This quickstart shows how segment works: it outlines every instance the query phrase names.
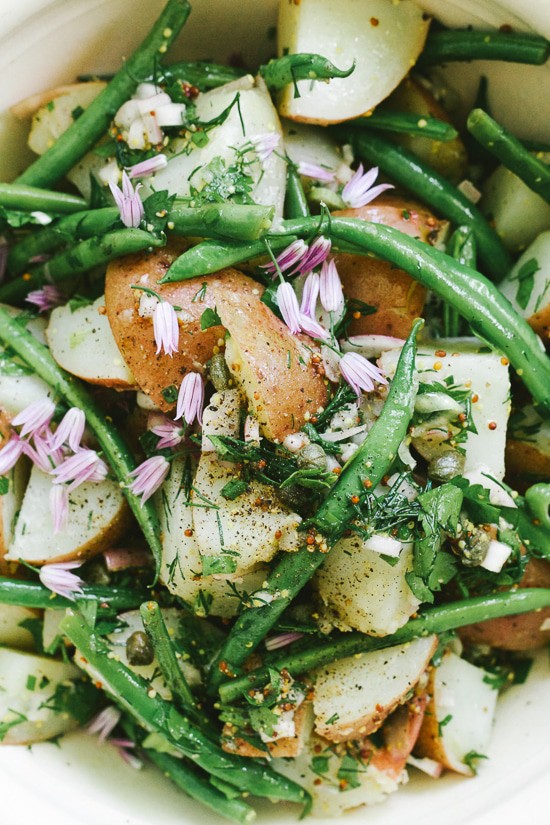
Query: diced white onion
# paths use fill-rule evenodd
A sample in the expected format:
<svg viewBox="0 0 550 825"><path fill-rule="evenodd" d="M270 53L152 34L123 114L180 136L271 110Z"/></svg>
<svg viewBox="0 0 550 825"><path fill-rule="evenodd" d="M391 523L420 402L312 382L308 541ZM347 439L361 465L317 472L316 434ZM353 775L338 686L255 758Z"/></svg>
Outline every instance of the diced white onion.
<svg viewBox="0 0 550 825"><path fill-rule="evenodd" d="M136 101L138 106L139 112L142 115L150 113L156 113L159 109L164 108L167 104L171 104L171 98L166 93L162 92L146 98L140 99Z"/></svg>
<svg viewBox="0 0 550 825"><path fill-rule="evenodd" d="M299 451L308 444L311 442L305 433L297 432L299 433L293 433L286 436L283 442L283 446L291 452L295 453Z"/></svg>
<svg viewBox="0 0 550 825"><path fill-rule="evenodd" d="M497 573L501 571L502 568L512 553L512 548L508 545L502 542L492 540L489 544L487 554L481 566L491 572Z"/></svg>
<svg viewBox="0 0 550 825"><path fill-rule="evenodd" d="M186 110L185 104L168 102L169 103L160 107L156 110L156 119L160 127L182 126Z"/></svg>
<svg viewBox="0 0 550 825"><path fill-rule="evenodd" d="M115 115L114 120L115 124L129 130L132 124L140 114L139 105L137 101L133 99L127 101L120 107Z"/></svg>
<svg viewBox="0 0 550 825"><path fill-rule="evenodd" d="M335 432L326 432L321 434L321 436L324 440L335 443L341 441L347 440L360 433L365 431L367 425L359 425L351 428Z"/></svg>
<svg viewBox="0 0 550 825"><path fill-rule="evenodd" d="M401 551L403 545L400 541L389 536L380 534L375 534L368 539L365 543L365 548L379 554L394 557L398 557Z"/></svg>

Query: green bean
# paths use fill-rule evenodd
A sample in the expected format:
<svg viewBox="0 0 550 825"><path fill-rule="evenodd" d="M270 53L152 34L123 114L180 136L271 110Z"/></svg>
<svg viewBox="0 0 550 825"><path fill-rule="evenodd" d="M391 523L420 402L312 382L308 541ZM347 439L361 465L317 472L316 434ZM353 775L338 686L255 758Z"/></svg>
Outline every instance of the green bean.
<svg viewBox="0 0 550 825"><path fill-rule="evenodd" d="M80 615L69 610L60 624L60 630L76 647L103 684L104 688L122 708L146 730L159 732L178 751L192 760L200 768L243 791L247 791L255 795L301 803L305 803L308 798L307 792L295 783L274 772L266 765L251 759L245 759L224 752L197 728L169 702L162 699L158 694L151 695L148 682L115 659L108 656L108 647Z"/></svg>
<svg viewBox="0 0 550 825"><path fill-rule="evenodd" d="M485 112L481 109L473 109L467 119L467 128L480 144L500 160L502 164L518 177L533 191L550 203L550 166L545 164L528 151L519 140L512 135Z"/></svg>
<svg viewBox="0 0 550 825"><path fill-rule="evenodd" d="M393 634L381 637L375 637L356 632L333 635L326 640L317 640L312 644L295 651L288 649L269 659L269 667L279 670L284 668L296 676L342 658L406 643L417 637L432 634L440 634L482 621L539 610L550 606L550 589L538 588L525 588L457 601L425 609L417 618L411 620ZM261 667L238 679L222 684L218 690L223 703L229 703L239 698L243 692L257 685L265 684L269 677L267 667Z"/></svg>
<svg viewBox="0 0 550 825"><path fill-rule="evenodd" d="M537 483L529 488L525 493L525 502L531 514L543 528L550 529L550 484L546 483Z"/></svg>
<svg viewBox="0 0 550 825"><path fill-rule="evenodd" d="M0 301L12 304L24 299L30 290L39 288L50 282L59 283L71 279L76 275L87 271L96 266L103 265L116 258L153 247L163 246L165 242L151 234L140 229L125 228L109 232L102 237L93 237L82 241L58 254L45 263L39 265L33 270L14 280L0 286Z"/></svg>
<svg viewBox="0 0 550 825"><path fill-rule="evenodd" d="M63 610L75 604L71 601L59 595L54 594L51 590L36 582L0 577L0 603L40 609L48 608ZM82 593L77 596L78 600L97 601L102 609L114 613L137 608L142 603L144 595L143 591L120 587L113 587L94 585L83 585Z"/></svg>
<svg viewBox="0 0 550 825"><path fill-rule="evenodd" d="M157 512L151 499L142 504L141 499L130 490L129 485L131 481L130 474L135 468L135 461L125 441L113 424L108 422L104 412L94 401L81 381L63 370L56 362L46 346L41 343L4 308L0 306L0 339L15 352L44 381L54 389L56 394L65 400L69 406L76 406L84 411L88 425L95 435L111 468L119 481L123 492L153 554L158 572L162 550Z"/></svg>
<svg viewBox="0 0 550 825"><path fill-rule="evenodd" d="M340 70L326 58L318 54L312 53L295 53L272 59L267 64L260 66L259 72L262 76L269 90L274 91L282 90L287 85L294 84L296 97L300 96L296 85L299 80L329 80L333 78L348 78L355 69L355 61L348 70Z"/></svg>
<svg viewBox="0 0 550 825"><path fill-rule="evenodd" d="M390 178L410 191L444 217L458 225L470 226L477 241L479 253L488 274L498 281L511 269L511 260L498 235L478 209L454 186L411 153L376 135L368 134L359 130L352 130L351 139L359 157L380 168Z"/></svg>
<svg viewBox="0 0 550 825"><path fill-rule="evenodd" d="M173 81L184 81L196 87L201 91L206 91L226 84L240 78L247 73L245 69L204 61L180 61L165 68L163 75L163 82L169 83Z"/></svg>
<svg viewBox="0 0 550 825"><path fill-rule="evenodd" d="M326 534L327 543L322 548L322 542L310 546L306 544L296 552L283 554L268 576L256 601L239 615L212 666L210 673L209 688L214 691L225 675L235 674L273 626L283 612L310 579L326 557L328 546L334 544L340 532L347 527L354 513L352 496L362 494L366 480L375 487L393 463L399 446L406 433L412 412L416 390L413 380L416 349L416 333L423 322L419 321L415 325L401 353L391 387L380 416L352 460L347 465L313 520L315 527Z"/></svg>
<svg viewBox="0 0 550 825"><path fill-rule="evenodd" d="M474 236L470 228L462 226L457 228L451 237L447 246L447 251L449 255L463 265L475 270L476 268L476 245ZM457 337L460 333L460 316L455 307L445 302L443 306L443 328L445 337Z"/></svg>
<svg viewBox="0 0 550 825"><path fill-rule="evenodd" d="M145 39L119 70L108 85L44 154L32 163L17 179L17 183L46 187L54 185L61 178L89 151L108 129L112 119L122 104L131 97L138 83L153 76L159 59L173 42L187 19L191 9L189 0L169 0Z"/></svg>
<svg viewBox="0 0 550 825"><path fill-rule="evenodd" d="M438 141L448 141L457 137L458 131L450 124L436 118L431 115L424 115L412 113L377 109L369 115L350 121L348 125L363 127L369 129L401 133L422 137Z"/></svg>
<svg viewBox="0 0 550 825"><path fill-rule="evenodd" d="M0 183L0 206L5 208L20 211L41 211L56 214L68 214L80 211L86 208L86 201L81 197L60 192L52 191L18 183Z"/></svg>
<svg viewBox="0 0 550 825"><path fill-rule="evenodd" d="M330 237L335 245L345 244L348 252L353 247L356 254L375 255L406 271L416 280L434 292L454 307L470 325L473 331L497 350L506 355L537 403L542 414L550 416L550 359L541 349L538 337L497 288L481 274L459 263L440 251L390 227L356 219L331 216L322 230L323 235ZM190 278L216 270L209 258L209 245L200 244L178 258L163 280L171 281ZM288 243L298 237L310 237L319 230L319 217L282 221L277 234L268 235L268 241L272 244L283 235ZM230 246L219 244L215 248L215 263L224 260L228 266L246 260L246 247Z"/></svg>
<svg viewBox="0 0 550 825"><path fill-rule="evenodd" d="M519 538L531 556L550 560L550 526L547 528L541 524L538 518L534 518L525 506L525 500L523 503L518 497L518 523L517 530Z"/></svg>
<svg viewBox="0 0 550 825"><path fill-rule="evenodd" d="M512 32L460 30L433 32L428 36L425 47L416 64L416 68L421 69L438 64L457 61L486 60L497 60L538 65L544 64L550 55L550 43L545 37L523 32Z"/></svg>
<svg viewBox="0 0 550 825"><path fill-rule="evenodd" d="M310 212L308 204L301 181L300 175L296 166L287 158L287 181L284 210L286 218L296 218L309 216Z"/></svg>

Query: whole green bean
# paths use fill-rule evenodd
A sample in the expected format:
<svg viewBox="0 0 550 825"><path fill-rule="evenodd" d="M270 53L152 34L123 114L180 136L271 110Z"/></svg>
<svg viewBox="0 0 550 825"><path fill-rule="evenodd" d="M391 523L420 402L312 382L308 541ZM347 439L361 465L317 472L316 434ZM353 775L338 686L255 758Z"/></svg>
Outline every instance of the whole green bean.
<svg viewBox="0 0 550 825"><path fill-rule="evenodd" d="M162 550L157 512L151 499L145 503L128 488L131 481L130 474L135 468L136 463L125 441L113 424L107 421L104 411L98 407L81 381L63 370L53 358L46 346L41 343L4 308L0 306L0 339L15 352L44 381L54 389L56 394L62 398L71 406L78 407L84 411L87 424L94 433L110 466L120 483L123 492L153 554L158 572Z"/></svg>
<svg viewBox="0 0 550 825"><path fill-rule="evenodd" d="M497 60L538 65L544 64L550 55L550 43L545 37L523 32L512 32L460 30L434 32L429 34L423 51L416 64L416 68L421 69L438 64L457 61L486 60Z"/></svg>
<svg viewBox="0 0 550 825"><path fill-rule="evenodd" d="M82 197L64 193L39 188L35 186L31 186L18 183L0 183L0 206L19 211L41 211L56 214L68 214L80 211L86 208L86 202Z"/></svg>
<svg viewBox="0 0 550 825"><path fill-rule="evenodd" d="M391 387L380 416L352 460L348 463L313 520L315 527L325 533L326 545L305 545L296 552L283 554L263 584L261 594L237 618L210 671L209 687L213 692L225 675L236 674L246 659L256 648L284 611L309 580L324 560L330 545L334 544L340 532L348 526L354 511L352 496L362 494L366 479L374 488L391 466L411 418L416 390L413 379L415 366L416 336L422 321L416 323L402 350Z"/></svg>
<svg viewBox="0 0 550 825"><path fill-rule="evenodd" d="M458 225L466 225L471 227L478 245L479 254L487 272L496 281L502 279L511 267L511 260L499 237L476 206L471 203L457 188L411 153L389 141L371 133L357 129L350 132L350 137L359 157L378 167L389 177L426 203L438 213Z"/></svg>
<svg viewBox="0 0 550 825"><path fill-rule="evenodd" d="M32 608L50 608L63 610L75 603L53 592L39 583L4 577L0 577L0 603ZM142 590L119 587L113 587L94 585L83 585L82 592L76 598L88 601L97 601L101 609L114 613L137 608L142 603L144 594Z"/></svg>
<svg viewBox="0 0 550 825"><path fill-rule="evenodd" d="M112 119L122 104L131 97L138 83L153 76L159 60L176 38L189 15L191 8L189 0L169 0L145 39L132 55L127 59L108 85L45 153L31 164L17 179L17 183L46 187L53 185L67 173L95 144L106 132Z"/></svg>
<svg viewBox="0 0 550 825"><path fill-rule="evenodd" d="M417 637L432 634L439 634L482 621L539 610L550 606L550 589L538 588L526 588L466 599L428 608L393 634L381 637L375 637L356 632L334 635L325 640L321 640L295 651L288 649L269 659L269 667L279 670L285 668L295 676L345 657L406 643ZM265 683L269 677L267 667L261 667L240 678L222 684L218 690L223 703L233 702L241 696L243 691Z"/></svg>
<svg viewBox="0 0 550 825"><path fill-rule="evenodd" d="M476 252L476 243L471 228L462 226L457 228L449 240L447 247L448 254L463 265L475 270L477 257ZM460 333L460 317L458 312L455 307L445 302L443 306L443 333L445 337L457 337Z"/></svg>
<svg viewBox="0 0 550 825"><path fill-rule="evenodd" d="M224 85L237 79L246 74L246 69L205 61L182 61L170 65L165 68L163 75L163 82L168 83L175 81L181 81L189 83L193 86L197 87L201 92Z"/></svg>
<svg viewBox="0 0 550 825"><path fill-rule="evenodd" d="M296 218L309 216L310 212L308 204L297 167L287 159L287 182L285 198L284 213L286 218Z"/></svg>
<svg viewBox="0 0 550 825"><path fill-rule="evenodd" d="M224 752L169 703L157 695L151 695L148 682L118 661L108 656L109 649L104 642L90 627L80 615L68 610L58 629L75 645L102 683L103 687L128 714L147 730L160 732L176 750L192 760L199 767L239 789L260 796L305 804L308 798L307 792L295 783L271 770L268 766L256 760L246 759Z"/></svg>
<svg viewBox="0 0 550 825"><path fill-rule="evenodd" d="M550 166L544 163L528 151L520 141L499 124L488 114L481 109L473 109L467 119L467 127L469 131L483 147L500 160L502 164L518 177L533 191L550 203Z"/></svg>
<svg viewBox="0 0 550 825"><path fill-rule="evenodd" d="M118 257L144 250L148 248L163 246L166 242L140 229L126 228L109 232L102 237L94 237L81 241L74 246L59 253L48 261L19 277L0 286L0 301L7 303L15 303L24 299L30 290L39 288L50 282L59 283L71 279L76 275L87 271L96 266L103 265Z"/></svg>
<svg viewBox="0 0 550 825"><path fill-rule="evenodd" d="M346 125L356 126L370 129L400 133L418 136L438 141L448 141L457 137L458 132L452 125L433 116L404 112L377 109L370 114L351 121Z"/></svg>
<svg viewBox="0 0 550 825"><path fill-rule="evenodd" d="M267 86L270 91L278 91L291 84L295 86L296 94L299 98L299 93L295 84L300 80L328 80L334 78L344 78L349 77L356 67L354 62L348 70L340 70L328 59L318 54L312 53L295 53L272 59L267 64L260 66L259 72L262 76Z"/></svg>

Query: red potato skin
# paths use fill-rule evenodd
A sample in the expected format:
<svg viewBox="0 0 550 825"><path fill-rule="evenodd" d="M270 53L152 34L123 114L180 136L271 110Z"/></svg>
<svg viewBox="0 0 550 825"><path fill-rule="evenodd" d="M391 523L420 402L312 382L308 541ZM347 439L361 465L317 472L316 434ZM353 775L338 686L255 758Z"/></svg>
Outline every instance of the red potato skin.
<svg viewBox="0 0 550 825"><path fill-rule="evenodd" d="M374 314L353 319L349 328L349 335L376 334L404 338L410 333L415 318L422 315L427 291L402 270L394 267L389 263L375 258L341 253L335 259L346 297L359 300L377 308ZM406 234L432 244L444 226L444 222L438 220L424 206L412 201L406 201L397 196L384 194L371 203L363 207L334 212L335 216L356 218L393 227Z"/></svg>
<svg viewBox="0 0 550 825"><path fill-rule="evenodd" d="M467 643L478 645L486 645L508 651L525 651L534 650L550 643L550 629L541 631L541 626L545 620L550 620L550 607L539 611L495 619L464 627L459 632L461 639ZM528 563L519 587L550 587L550 563L544 560L531 558Z"/></svg>

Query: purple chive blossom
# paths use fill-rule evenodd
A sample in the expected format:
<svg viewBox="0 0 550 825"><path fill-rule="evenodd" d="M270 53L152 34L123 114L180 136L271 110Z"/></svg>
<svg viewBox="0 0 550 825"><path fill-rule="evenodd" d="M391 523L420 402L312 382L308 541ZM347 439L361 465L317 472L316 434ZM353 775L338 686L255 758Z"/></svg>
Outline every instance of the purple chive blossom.
<svg viewBox="0 0 550 825"><path fill-rule="evenodd" d="M161 487L169 472L170 466L169 462L163 456L157 455L145 460L129 474L134 479L129 488L134 495L141 496L141 506Z"/></svg>
<svg viewBox="0 0 550 825"><path fill-rule="evenodd" d="M43 585L53 592L66 598L74 601L76 595L82 594L81 587L84 583L82 579L69 571L81 566L81 562L77 561L70 561L61 563L47 564L41 567L39 574L39 578Z"/></svg>
<svg viewBox="0 0 550 825"><path fill-rule="evenodd" d="M20 436L23 437L35 435L39 435L47 428L51 421L55 412L55 405L50 398L45 398L32 403L28 406L12 419L11 424L14 427L21 427Z"/></svg>
<svg viewBox="0 0 550 825"><path fill-rule="evenodd" d="M0 451L0 476L7 474L15 465L25 449L25 442L19 438L18 434L12 433L11 437Z"/></svg>
<svg viewBox="0 0 550 825"><path fill-rule="evenodd" d="M179 339L179 327L176 313L172 305L168 302L164 301L159 301L155 307L153 317L154 336L157 347L157 356L163 349L165 354L171 356L178 351Z"/></svg>
<svg viewBox="0 0 550 825"><path fill-rule="evenodd" d="M33 438L33 444L26 442L24 444L24 453L35 465L45 473L49 473L63 461L64 457L64 451L60 448L53 448L51 445L52 433L48 430L44 436L36 434Z"/></svg>
<svg viewBox="0 0 550 825"><path fill-rule="evenodd" d="M69 507L69 492L67 486L54 484L50 490L49 499L51 515L52 515L53 529L54 535L64 530L68 523Z"/></svg>
<svg viewBox="0 0 550 825"><path fill-rule="evenodd" d="M65 295L55 285L45 285L40 289L29 292L25 299L28 302L35 305L38 308L39 314L50 310L65 303L66 299Z"/></svg>
<svg viewBox="0 0 550 825"><path fill-rule="evenodd" d="M308 251L302 260L299 265L299 270L301 274L306 274L320 265L325 261L331 249L331 240L319 235L310 246Z"/></svg>
<svg viewBox="0 0 550 825"><path fill-rule="evenodd" d="M85 415L83 411L76 407L71 407L63 418L54 434L50 440L50 445L53 450L59 449L62 445L67 444L73 452L77 452L80 447L80 443L85 429Z"/></svg>
<svg viewBox="0 0 550 825"><path fill-rule="evenodd" d="M97 734L100 742L105 741L110 735L121 719L121 713L114 705L109 705L92 718L86 727L86 731L93 736Z"/></svg>
<svg viewBox="0 0 550 825"><path fill-rule="evenodd" d="M363 165L361 163L359 167L352 177L344 187L341 195L344 202L348 207L355 208L359 208L368 204L384 191L394 188L391 184L380 184L377 186L373 186L379 172L379 167L374 167L365 173Z"/></svg>
<svg viewBox="0 0 550 825"><path fill-rule="evenodd" d="M108 471L107 465L105 463L94 450L84 448L79 450L72 456L64 460L59 466L54 468L51 472L55 477L55 483L59 484L70 483L69 491L74 489L83 483L88 482L101 482L106 478Z"/></svg>
<svg viewBox="0 0 550 825"><path fill-rule="evenodd" d="M183 419L190 426L196 418L200 425L202 422L202 413L204 402L204 382L202 376L196 372L189 372L184 377L179 390L177 402L175 420Z"/></svg>
<svg viewBox="0 0 550 825"><path fill-rule="evenodd" d="M328 312L336 312L341 309L344 301L342 286L334 260L323 262L320 275L320 298L323 308Z"/></svg>
<svg viewBox="0 0 550 825"><path fill-rule="evenodd" d="M304 634L299 632L289 632L266 638L265 642L265 646L268 651L276 650L284 647L303 637Z"/></svg>
<svg viewBox="0 0 550 825"><path fill-rule="evenodd" d="M310 318L315 318L315 311L320 288L319 275L315 273L310 273L305 280L302 295L301 307L300 308L302 315L306 315Z"/></svg>
<svg viewBox="0 0 550 825"><path fill-rule="evenodd" d="M167 166L168 162L166 155L162 154L158 154L154 156L134 165L129 167L128 174L129 178L132 179L146 177L150 176L163 169Z"/></svg>
<svg viewBox="0 0 550 825"><path fill-rule="evenodd" d="M289 274L293 274L298 269L298 265L301 261L308 251L308 246L302 239L298 239L285 248L276 258L276 266L273 261L261 266L271 274L276 275L279 269L283 273L292 270Z"/></svg>
<svg viewBox="0 0 550 825"><path fill-rule="evenodd" d="M300 315L300 326L302 331L307 335L314 338L325 339L329 337L329 333L316 319L302 313Z"/></svg>
<svg viewBox="0 0 550 825"><path fill-rule="evenodd" d="M339 369L346 382L350 385L359 398L362 391L370 392L374 389L375 383L388 384L383 372L362 356L356 353L347 353L339 360Z"/></svg>
<svg viewBox="0 0 550 825"><path fill-rule="evenodd" d="M119 754L123 761L135 770L140 770L143 766L143 762L130 750L136 746L133 741L126 739L119 739L111 738L109 741L112 745L116 747Z"/></svg>
<svg viewBox="0 0 550 825"><path fill-rule="evenodd" d="M284 321L292 334L298 334L301 330L301 324L300 309L296 295L291 285L287 282L283 282L278 286L277 293L277 303Z"/></svg>
<svg viewBox="0 0 550 825"><path fill-rule="evenodd" d="M334 180L335 176L334 172L319 165L307 162L300 162L298 165L298 171L300 175L324 182L331 182Z"/></svg>
<svg viewBox="0 0 550 825"><path fill-rule="evenodd" d="M186 430L164 415L164 419L150 428L150 431L159 436L159 440L156 446L157 449L173 448L177 446L184 440Z"/></svg>
<svg viewBox="0 0 550 825"><path fill-rule="evenodd" d="M250 138L250 142L252 145L260 162L263 163L268 159L279 144L280 140L280 136L275 133L264 133Z"/></svg>
<svg viewBox="0 0 550 825"><path fill-rule="evenodd" d="M126 172L122 173L122 189L115 184L109 183L110 189L116 204L119 210L121 222L128 228L138 228L144 216L144 210L139 191L141 184L136 185L135 190Z"/></svg>

